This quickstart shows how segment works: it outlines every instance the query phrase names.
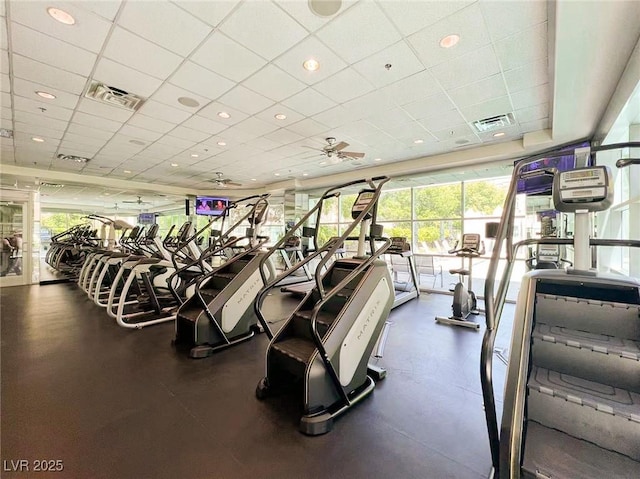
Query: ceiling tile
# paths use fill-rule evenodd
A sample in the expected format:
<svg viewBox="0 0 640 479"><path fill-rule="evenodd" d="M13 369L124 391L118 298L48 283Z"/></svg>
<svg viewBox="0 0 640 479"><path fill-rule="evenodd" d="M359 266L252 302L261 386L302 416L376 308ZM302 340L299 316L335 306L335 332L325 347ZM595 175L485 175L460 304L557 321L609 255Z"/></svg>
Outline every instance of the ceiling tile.
<svg viewBox="0 0 640 479"><path fill-rule="evenodd" d="M370 2L359 2L326 25L316 33L317 37L336 52L344 59L350 63L354 63L399 41L402 37L388 20L377 4Z"/></svg>
<svg viewBox="0 0 640 479"><path fill-rule="evenodd" d="M405 125L414 121L414 120L404 109L398 108L393 108L393 109L365 118L368 122L381 129L385 129L388 127Z"/></svg>
<svg viewBox="0 0 640 479"><path fill-rule="evenodd" d="M133 34L122 28L116 27L112 33L103 54L107 58L128 66L160 79L165 80L178 66L183 60L183 58L155 44Z"/></svg>
<svg viewBox="0 0 640 479"><path fill-rule="evenodd" d="M330 109L313 115L313 120L316 120L322 124L326 124L329 128L333 128L361 118L360 112L353 109L349 109L339 105L338 105Z"/></svg>
<svg viewBox="0 0 640 479"><path fill-rule="evenodd" d="M100 109L101 113L88 114L80 111L76 111L73 117L73 122L83 126L87 126L100 129L105 131L114 132L118 131L121 127L123 123L105 118L100 114L105 112ZM88 106L91 110L92 105ZM85 103L89 101L86 99Z"/></svg>
<svg viewBox="0 0 640 479"><path fill-rule="evenodd" d="M423 71L398 81L381 89L381 92L385 94L399 105L403 105L409 103L431 96L437 93L442 93L442 90L429 71Z"/></svg>
<svg viewBox="0 0 640 479"><path fill-rule="evenodd" d="M434 116L444 111L448 111L455 108L455 106L451 101L448 96L443 93L439 93L425 99L403 105L403 109L415 119L420 119Z"/></svg>
<svg viewBox="0 0 640 479"><path fill-rule="evenodd" d="M42 116L54 118L61 120L68 121L73 113L73 110L55 106L33 99L29 99L22 97L14 96L14 109L25 111L31 113L40 113ZM44 107L45 111L39 110Z"/></svg>
<svg viewBox="0 0 640 479"><path fill-rule="evenodd" d="M515 109L520 109L529 107L548 102L549 100L550 89L549 84L545 84L516 92L511 95L512 102Z"/></svg>
<svg viewBox="0 0 640 479"><path fill-rule="evenodd" d="M15 94L24 97L61 107L72 109L74 109L79 99L78 95L73 94L26 80L19 78L14 78L13 86ZM45 91L56 96L56 100L43 100L40 96L36 95L36 91Z"/></svg>
<svg viewBox="0 0 640 479"><path fill-rule="evenodd" d="M83 8L97 14L110 21L113 21L120 7L121 0L99 0L91 1L83 0L80 5Z"/></svg>
<svg viewBox="0 0 640 479"><path fill-rule="evenodd" d="M432 68L431 72L436 79L447 90L462 86L485 78L491 76L500 72L500 65L492 47L488 46L468 54L438 65Z"/></svg>
<svg viewBox="0 0 640 479"><path fill-rule="evenodd" d="M14 124L14 134L19 132L25 134L44 138L48 138L60 140L65 132L58 130L50 128L40 125L36 125L28 123L24 123L16 121Z"/></svg>
<svg viewBox="0 0 640 479"><path fill-rule="evenodd" d="M8 74L0 73L0 91L4 92L5 93L9 93L11 92L11 88L9 76Z"/></svg>
<svg viewBox="0 0 640 479"><path fill-rule="evenodd" d="M59 69L23 56L14 54L12 57L13 63L13 73L15 77L34 81L64 91L80 95L83 91L86 83L86 78L82 76L68 72Z"/></svg>
<svg viewBox="0 0 640 479"><path fill-rule="evenodd" d="M380 134L380 129L364 120L361 120L356 122L345 124L333 130L335 135L337 135L337 141L343 141L344 137L356 138Z"/></svg>
<svg viewBox="0 0 640 479"><path fill-rule="evenodd" d="M343 103L363 95L373 90L374 86L353 68L347 68L329 78L318 83L313 88L327 97L338 103Z"/></svg>
<svg viewBox="0 0 640 479"><path fill-rule="evenodd" d="M497 55L504 70L510 70L547 57L547 22L536 25L529 29L521 31L495 43L495 47Z"/></svg>
<svg viewBox="0 0 640 479"><path fill-rule="evenodd" d="M217 31L202 44L191 57L192 61L200 65L225 77L238 82L243 80L264 66L266 62L262 58L238 43L232 40L222 33Z"/></svg>
<svg viewBox="0 0 640 479"><path fill-rule="evenodd" d="M307 37L307 38L279 57L274 63L293 76L306 84L311 85L327 78L345 68L348 65L331 50L314 37ZM310 58L317 60L321 67L315 71L309 71L303 68L303 63Z"/></svg>
<svg viewBox="0 0 640 479"><path fill-rule="evenodd" d="M515 92L547 83L549 81L548 66L547 58L528 64L524 65L518 68L504 72L505 81L510 92Z"/></svg>
<svg viewBox="0 0 640 479"><path fill-rule="evenodd" d="M10 106L6 106L2 105L4 106L0 106L0 117L4 120L9 120L9 121L13 120L12 110L11 110ZM26 119L22 121L28 122L26 121L30 121ZM61 122L64 126L66 122ZM23 114L27 115L28 114L23 112ZM61 129L64 130L64 127Z"/></svg>
<svg viewBox="0 0 640 479"><path fill-rule="evenodd" d="M187 11L200 20L206 22L210 25L216 27L242 0L218 0L196 1L189 1L181 0L179 1L173 1L177 6Z"/></svg>
<svg viewBox="0 0 640 479"><path fill-rule="evenodd" d="M119 130L118 135L123 134L131 137L149 142L155 141L162 137L162 133L156 132L149 130L128 124L125 125Z"/></svg>
<svg viewBox="0 0 640 479"><path fill-rule="evenodd" d="M190 117L192 113L184 110L167 105L151 99L146 101L140 109L133 116L132 120L141 114L163 122L160 126L164 129L163 123L164 124L178 124ZM157 96L157 92L154 96L154 98ZM160 129L156 130L153 131L161 131ZM137 125L143 127L143 125Z"/></svg>
<svg viewBox="0 0 640 479"><path fill-rule="evenodd" d="M416 32L437 22L472 3L475 0L441 1L398 1L381 1L380 4L391 20L398 28L403 35L409 35Z"/></svg>
<svg viewBox="0 0 640 479"><path fill-rule="evenodd" d="M288 108L281 104L276 104L259 113L255 117L273 124L277 127L284 127L304 119L304 116ZM287 117L283 120L279 120L275 118L275 114L283 114Z"/></svg>
<svg viewBox="0 0 640 479"><path fill-rule="evenodd" d="M216 143L219 141L223 141L228 144L221 147L226 151L230 148L236 147L238 145L244 143L253 139L259 136L244 130L239 129L234 125L212 138L206 141Z"/></svg>
<svg viewBox="0 0 640 479"><path fill-rule="evenodd" d="M438 131L458 126L466 122L458 110L450 110L448 111L443 111L436 115L418 120L418 121L423 127L431 132ZM484 117L472 118L474 119L485 118Z"/></svg>
<svg viewBox="0 0 640 479"><path fill-rule="evenodd" d="M512 2L486 1L480 3L481 9L490 34L494 41L518 32L531 26L547 21L547 9L549 8L547 2L541 1Z"/></svg>
<svg viewBox="0 0 640 479"><path fill-rule="evenodd" d="M266 97L276 101L280 101L293 95L299 92L305 88L305 84L297 80L273 65L269 65L264 68L243 82L243 85Z"/></svg>
<svg viewBox="0 0 640 479"><path fill-rule="evenodd" d="M355 64L353 67L357 71L373 84L379 88L410 76L424 70L424 66L403 40ZM389 69L386 65L390 65Z"/></svg>
<svg viewBox="0 0 640 479"><path fill-rule="evenodd" d="M176 147L177 148L181 148L181 151L193 147L197 142L189 140L186 140L168 135L166 135L156 142L159 144L163 144Z"/></svg>
<svg viewBox="0 0 640 479"><path fill-rule="evenodd" d="M252 140L252 145L257 148L266 151L271 150L277 148L282 144L281 142L272 140L265 137L260 137Z"/></svg>
<svg viewBox="0 0 640 479"><path fill-rule="evenodd" d="M509 97L503 97L497 98L478 104L460 109L462 113L469 122L500 115L512 112L513 111Z"/></svg>
<svg viewBox="0 0 640 479"><path fill-rule="evenodd" d="M9 60L8 51L6 50L0 50L0 73L9 74ZM18 57L14 53L13 58L14 58Z"/></svg>
<svg viewBox="0 0 640 479"><path fill-rule="evenodd" d="M121 122L127 121L132 116L133 112L125 109L113 106L90 99L87 98L83 98L80 103L77 109L78 111L101 117L110 120L117 120Z"/></svg>
<svg viewBox="0 0 640 479"><path fill-rule="evenodd" d="M87 145L93 147L101 147L111 138L112 134L110 134L111 136L107 138L97 138L94 136L90 137L83 134L69 131L68 130L64 136L64 144L68 144L71 143L77 145Z"/></svg>
<svg viewBox="0 0 640 479"><path fill-rule="evenodd" d="M283 145L293 143L299 141L303 139L303 137L285 128L281 128L264 136L267 139L279 143L279 145ZM261 160L264 161L264 158L261 157Z"/></svg>
<svg viewBox="0 0 640 479"><path fill-rule="evenodd" d="M13 23L11 32L13 52L59 68L63 70L86 76L88 76L94 66L96 58L95 54L83 49L33 30L22 25Z"/></svg>
<svg viewBox="0 0 640 479"><path fill-rule="evenodd" d="M378 91L373 91L363 96L345 103L343 106L348 109L353 109L357 114L357 119L361 119L370 116L389 110L396 106L391 98L384 94Z"/></svg>
<svg viewBox="0 0 640 479"><path fill-rule="evenodd" d="M128 122L129 125L140 127L149 130L160 133L166 133L170 131L175 128L176 124L150 117L137 112L131 118ZM181 114L184 113L179 110Z"/></svg>
<svg viewBox="0 0 640 479"><path fill-rule="evenodd" d="M287 126L287 129L305 137L317 135L326 131L329 130L329 127L311 118L307 118L296 123Z"/></svg>
<svg viewBox="0 0 640 479"><path fill-rule="evenodd" d="M337 14L332 17L324 17L314 14L308 5L308 2L296 0L278 0L277 5L284 10L307 29L312 32L323 26L337 16L341 15L349 8L356 4L358 0L342 0L342 4Z"/></svg>
<svg viewBox="0 0 640 479"><path fill-rule="evenodd" d="M541 119L539 120L535 120L530 122L522 123L520 124L522 133L526 133L529 132L542 130L550 128L550 123L548 119Z"/></svg>
<svg viewBox="0 0 640 479"><path fill-rule="evenodd" d="M305 116L312 116L318 113L326 110L336 105L335 103L311 88L307 88L307 89L282 102L282 104Z"/></svg>
<svg viewBox="0 0 640 479"><path fill-rule="evenodd" d="M228 126L221 122L214 121L210 119L203 117L199 115L194 115L190 118L181 124L183 126L197 130L203 132L208 133L209 136L225 130Z"/></svg>
<svg viewBox="0 0 640 479"><path fill-rule="evenodd" d="M248 114L252 115L274 104L274 102L240 85L238 85L219 99L219 102Z"/></svg>
<svg viewBox="0 0 640 479"><path fill-rule="evenodd" d="M442 63L447 62L476 50L480 47L490 43L490 38L483 19L479 5L475 3L408 37L410 43L423 63L428 68ZM461 36L458 44L451 48L446 49L439 46L440 39L455 32Z"/></svg>
<svg viewBox="0 0 640 479"><path fill-rule="evenodd" d="M80 144L71 142L63 141L60 145L58 151L66 155L72 155L85 157L91 159L99 150L101 146L93 146L84 144ZM80 167L82 165L76 165Z"/></svg>
<svg viewBox="0 0 640 479"><path fill-rule="evenodd" d="M209 99L165 82L153 95L152 99L167 105L187 112L194 113L209 102ZM186 106L178 102L177 100L182 97L187 97L197 101L200 104L196 107L192 107ZM163 118L167 121L172 121L165 118Z"/></svg>
<svg viewBox="0 0 640 479"><path fill-rule="evenodd" d="M533 121L538 120L544 119L549 117L549 106L547 102L542 104L517 110L514 113L515 118L520 124L525 123Z"/></svg>
<svg viewBox="0 0 640 479"><path fill-rule="evenodd" d="M235 83L211 71L192 62L186 61L174 74L170 80L172 84L198 94L211 100L215 99L232 88Z"/></svg>
<svg viewBox="0 0 640 479"><path fill-rule="evenodd" d="M497 74L479 81L454 89L448 91L449 95L457 107L464 107L483 102L495 98L504 96L508 93L505 87L503 78L501 74Z"/></svg>
<svg viewBox="0 0 640 479"><path fill-rule="evenodd" d="M152 9L148 3L140 1L127 2L124 7L118 20L119 25L175 53L185 56L189 55L206 37L212 30L211 26L204 23L172 3L161 0L154 0Z"/></svg>
<svg viewBox="0 0 640 479"><path fill-rule="evenodd" d="M6 26L6 22L3 18L0 22L0 49L3 50L8 50L8 39Z"/></svg>
<svg viewBox="0 0 640 479"><path fill-rule="evenodd" d="M257 137L262 136L270 132L277 130L279 127L269 122L264 121L254 117L245 120L239 123L232 128L237 129L253 135Z"/></svg>
<svg viewBox="0 0 640 479"><path fill-rule="evenodd" d="M164 160L169 158L185 150L184 143L181 142L181 146L176 146L165 143L157 142L149 146L139 153L139 156L150 158L154 158L158 160ZM190 144L193 142L189 142Z"/></svg>
<svg viewBox="0 0 640 479"><path fill-rule="evenodd" d="M51 5L50 1L29 0L12 2L11 7L11 22L19 23L39 32L77 46L95 53L99 53L111 27L110 22L82 8L84 2L56 2L55 5L72 15L77 22L71 27L57 22L47 13L47 8Z"/></svg>
<svg viewBox="0 0 640 479"><path fill-rule="evenodd" d="M218 102L211 102L210 104L203 108L198 113L198 115L206 117L229 126L236 124L249 116L247 114L229 106ZM222 118L217 114L221 112L225 112L229 114L230 118Z"/></svg>
<svg viewBox="0 0 640 479"><path fill-rule="evenodd" d="M151 96L158 88L161 85L162 81L138 71L127 67L106 58L99 59L94 75L94 79L102 82L114 87L145 97Z"/></svg>
<svg viewBox="0 0 640 479"><path fill-rule="evenodd" d="M466 123L455 126L449 127L439 131L434 131L433 134L439 141L444 141L466 137L474 134L473 130Z"/></svg>
<svg viewBox="0 0 640 479"><path fill-rule="evenodd" d="M90 127L75 123L71 122L67 130L67 134L73 134L81 136L88 138L92 138L99 139L106 141L110 139L113 135L113 132L97 128ZM74 120L76 119L77 115L74 115Z"/></svg>
<svg viewBox="0 0 640 479"><path fill-rule="evenodd" d="M220 30L235 40L259 55L269 60L273 59L300 41L307 35L307 31L273 3L269 2L245 2L229 16L221 26Z"/></svg>

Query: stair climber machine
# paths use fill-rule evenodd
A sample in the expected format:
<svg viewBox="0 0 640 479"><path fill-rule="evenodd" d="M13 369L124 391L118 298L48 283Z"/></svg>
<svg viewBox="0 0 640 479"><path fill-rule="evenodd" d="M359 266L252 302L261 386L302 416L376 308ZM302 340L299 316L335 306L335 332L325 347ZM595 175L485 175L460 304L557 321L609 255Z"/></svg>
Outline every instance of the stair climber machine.
<svg viewBox="0 0 640 479"><path fill-rule="evenodd" d="M536 158L528 158L516 164L485 285L487 327L483 340L481 359L481 375L484 403L492 457L491 477L510 478L640 478L640 280L629 277L602 273L593 269L592 248L599 246L616 247L640 247L640 241L627 239L618 240L590 238L592 213L607 210L613 198L611 170L605 166L578 166L577 160L570 168L529 170L526 165ZM537 243L567 245L574 248L574 267L563 269L536 269L524 274L516 305L505 388L501 426L498 425L492 380L492 355L496 333L517 248ZM530 239L512 245L517 180L553 175L553 198L557 211L575 214L574 238L552 238ZM506 242L507 261L495 298L493 289L502 242ZM633 146L640 147L640 142L592 147L585 158L593 160L596 152ZM618 168L634 163L640 166L640 160L618 160ZM565 149L556 155L567 155Z"/></svg>
<svg viewBox="0 0 640 479"><path fill-rule="evenodd" d="M392 255L392 258L398 257L399 261L392 259L391 263L398 266L403 259L406 263L409 276L408 280L404 282L394 280L395 299L392 308L399 306L411 300L419 297L419 289L416 269L414 257L409 243L406 237L391 237L391 245L387 250L385 254Z"/></svg>
<svg viewBox="0 0 640 479"><path fill-rule="evenodd" d="M480 325L468 319L470 315L477 315L481 312L477 309L477 301L475 293L472 290L472 264L473 258L479 257L485 253L485 248L479 234L472 234L468 233L462 235L462 246L458 249L458 242L453 249L449 251L449 254L453 254L464 259L468 257L469 263L468 269L463 268L449 270L450 274L458 274L459 278L453 290L452 316L448 317L444 317L436 316L435 320L439 323L465 327L477 330L479 330ZM464 276L467 276L467 286L464 285Z"/></svg>
<svg viewBox="0 0 640 479"><path fill-rule="evenodd" d="M217 351L250 339L260 329L253 305L256 296L266 281L276 275L271 262L265 264L261 261L266 253L263 246L270 239L259 234L260 227L267 215L269 194L248 197L230 204L230 208L247 208L246 213L227 232L221 240L221 244L207 251L200 259L201 263L223 251L237 251L226 262L213 268L196 281L194 294L180 306L175 322L176 334L173 343L176 347L188 349L190 358L204 358ZM244 236L233 236L229 234L246 222L250 223ZM268 325L264 321L261 326L270 334Z"/></svg>
<svg viewBox="0 0 640 479"><path fill-rule="evenodd" d="M286 391L294 391L302 401L304 413L300 421L300 431L308 435L320 435L331 430L334 419L347 411L373 391L376 383L368 373L368 361L391 309L394 299L393 283L386 262L380 258L390 245L390 240L381 238L381 227L376 224L376 208L382 187L388 180L386 176L349 183L343 187L364 183L368 187L360 191L352 208L353 221L341 236L324 245L314 253L322 257L315 273L315 287L309 291L285 324L272 339L266 353L266 375L257 385L256 396L260 399ZM360 225L357 257L336 259L328 268L324 267L347 240L356 240L349 235ZM286 271L266 284L256 301L256 313L263 318L260 308L268 290L290 271ZM365 257L365 244L368 240L371 254ZM325 196L335 193L330 190Z"/></svg>

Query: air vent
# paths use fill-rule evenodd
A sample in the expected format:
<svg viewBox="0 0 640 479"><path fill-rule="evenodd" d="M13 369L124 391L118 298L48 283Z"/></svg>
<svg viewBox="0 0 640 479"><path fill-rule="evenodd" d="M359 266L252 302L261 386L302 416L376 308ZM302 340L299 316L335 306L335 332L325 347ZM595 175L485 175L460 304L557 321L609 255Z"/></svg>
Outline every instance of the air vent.
<svg viewBox="0 0 640 479"><path fill-rule="evenodd" d="M13 131L9 129L1 128L0 131L0 137L5 138L13 138Z"/></svg>
<svg viewBox="0 0 640 479"><path fill-rule="evenodd" d="M56 159L67 161L73 161L79 163L86 163L91 160L89 158L73 155L58 154Z"/></svg>
<svg viewBox="0 0 640 479"><path fill-rule="evenodd" d="M483 119L472 122L472 124L479 133L487 132L511 126L515 123L515 121L512 113L511 113L501 115Z"/></svg>
<svg viewBox="0 0 640 479"><path fill-rule="evenodd" d="M85 96L108 104L134 111L138 109L144 103L145 99L132 93L126 91L115 87L109 86L101 82L93 80Z"/></svg>
<svg viewBox="0 0 640 479"><path fill-rule="evenodd" d="M63 188L64 186L63 184L59 184L46 182L41 182L40 185L40 187L59 188Z"/></svg>

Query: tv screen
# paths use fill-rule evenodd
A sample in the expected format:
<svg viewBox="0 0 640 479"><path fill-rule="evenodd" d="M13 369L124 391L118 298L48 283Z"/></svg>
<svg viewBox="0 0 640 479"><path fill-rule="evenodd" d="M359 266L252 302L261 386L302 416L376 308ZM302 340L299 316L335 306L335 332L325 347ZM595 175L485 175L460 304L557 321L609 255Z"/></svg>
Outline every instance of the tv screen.
<svg viewBox="0 0 640 479"><path fill-rule="evenodd" d="M156 213L140 213L138 216L138 223L141 225L151 225L155 224Z"/></svg>
<svg viewBox="0 0 640 479"><path fill-rule="evenodd" d="M196 198L196 214L199 215L220 216L224 214L226 209L228 205L228 198L200 196Z"/></svg>

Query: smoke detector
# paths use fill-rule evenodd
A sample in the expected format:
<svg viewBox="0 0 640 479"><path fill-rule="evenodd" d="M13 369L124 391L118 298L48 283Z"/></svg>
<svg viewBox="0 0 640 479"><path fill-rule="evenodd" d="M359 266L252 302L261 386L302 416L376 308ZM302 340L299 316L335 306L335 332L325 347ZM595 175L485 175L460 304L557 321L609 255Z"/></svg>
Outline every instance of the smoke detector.
<svg viewBox="0 0 640 479"><path fill-rule="evenodd" d="M145 99L139 96L121 89L111 86L109 86L99 81L93 80L85 94L86 97L111 105L134 111L141 107L145 100Z"/></svg>
<svg viewBox="0 0 640 479"><path fill-rule="evenodd" d="M73 155L58 154L56 159L68 161L73 161L79 163L86 163L91 160L89 158Z"/></svg>
<svg viewBox="0 0 640 479"><path fill-rule="evenodd" d="M473 120L472 125L477 131L481 133L488 132L499 129L511 126L511 125L516 124L512 113L509 113L474 121Z"/></svg>

